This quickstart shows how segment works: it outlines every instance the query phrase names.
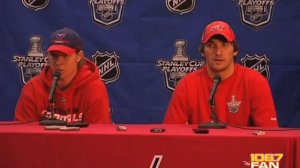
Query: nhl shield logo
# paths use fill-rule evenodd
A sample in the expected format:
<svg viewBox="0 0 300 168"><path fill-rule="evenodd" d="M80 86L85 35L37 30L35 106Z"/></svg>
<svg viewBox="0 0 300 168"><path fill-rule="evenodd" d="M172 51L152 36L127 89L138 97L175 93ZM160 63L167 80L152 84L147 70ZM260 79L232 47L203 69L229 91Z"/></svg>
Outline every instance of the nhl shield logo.
<svg viewBox="0 0 300 168"><path fill-rule="evenodd" d="M169 10L176 13L183 14L187 13L193 10L195 6L195 0L166 0L166 5Z"/></svg>
<svg viewBox="0 0 300 168"><path fill-rule="evenodd" d="M256 30L257 30L265 26L271 22L272 17L275 4L275 0L237 0L240 8L240 12L242 20L243 23Z"/></svg>
<svg viewBox="0 0 300 168"><path fill-rule="evenodd" d="M100 75L102 79L106 84L109 83L113 82L117 80L120 74L119 61L119 56L117 56L115 52L111 53L105 51L104 53L97 51L92 57L97 67L98 67L100 71Z"/></svg>
<svg viewBox="0 0 300 168"><path fill-rule="evenodd" d="M25 6L28 8L36 11L44 8L49 4L49 0L22 0L22 2L24 5Z"/></svg>
<svg viewBox="0 0 300 168"><path fill-rule="evenodd" d="M265 78L269 80L270 76L269 64L270 60L270 59L267 58L266 55L261 56L255 55L251 56L247 54L246 55L245 57L241 59L242 65L248 67L257 71L262 74Z"/></svg>
<svg viewBox="0 0 300 168"><path fill-rule="evenodd" d="M102 1L96 0L90 0L90 2L89 2L92 8L92 12L93 20L97 23L106 28L109 28L119 23L120 23L122 15L123 15L123 8L125 4L125 0L111 0L107 1L101 0Z"/></svg>

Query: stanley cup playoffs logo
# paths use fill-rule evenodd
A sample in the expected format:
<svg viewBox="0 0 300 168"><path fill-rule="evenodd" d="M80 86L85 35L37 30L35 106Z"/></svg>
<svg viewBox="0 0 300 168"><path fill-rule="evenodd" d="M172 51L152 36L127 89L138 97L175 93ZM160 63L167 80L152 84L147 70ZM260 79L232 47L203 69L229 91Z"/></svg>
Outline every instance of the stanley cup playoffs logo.
<svg viewBox="0 0 300 168"><path fill-rule="evenodd" d="M106 28L110 28L115 25L119 23L120 23L123 12L123 8L125 4L125 0L89 0L89 4L91 5L92 9L93 20L97 23Z"/></svg>
<svg viewBox="0 0 300 168"><path fill-rule="evenodd" d="M265 26L271 22L273 12L275 4L275 0L235 0L237 1L240 8L240 11L242 22L252 28L256 30L257 30Z"/></svg>
<svg viewBox="0 0 300 168"><path fill-rule="evenodd" d="M32 36L30 39L31 47L29 51L28 52L27 56L23 56L17 55L14 56L12 61L17 64L18 68L19 67L21 79L22 79L22 83L25 84L32 78L36 75L40 73L48 61L48 57L45 57L41 47L42 39L40 36Z"/></svg>
<svg viewBox="0 0 300 168"><path fill-rule="evenodd" d="M97 51L92 57L97 67L99 68L100 72L101 79L107 84L115 81L119 78L120 72L119 61L119 57L115 52L111 53L105 51L104 53Z"/></svg>
<svg viewBox="0 0 300 168"><path fill-rule="evenodd" d="M187 41L183 40L177 40L175 43L175 53L171 60L166 60L162 59L158 60L156 66L159 67L164 74L165 81L166 85L166 88L171 91L174 91L180 79L181 79L186 75L189 73L201 68L205 63L204 61L198 61L190 60L189 56L186 53L186 51Z"/></svg>

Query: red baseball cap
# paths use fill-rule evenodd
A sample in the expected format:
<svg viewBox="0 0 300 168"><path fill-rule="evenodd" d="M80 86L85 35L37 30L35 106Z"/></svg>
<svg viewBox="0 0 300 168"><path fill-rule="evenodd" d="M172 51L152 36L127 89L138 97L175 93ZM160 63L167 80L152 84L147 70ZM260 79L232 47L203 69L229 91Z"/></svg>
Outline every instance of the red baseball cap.
<svg viewBox="0 0 300 168"><path fill-rule="evenodd" d="M58 30L57 30L54 32L52 34L50 38L51 42L49 48L48 46L48 51L59 51L64 53L68 55L71 55L75 53L76 51L84 49L83 48L82 42L81 38L75 31L68 28L63 28Z"/></svg>
<svg viewBox="0 0 300 168"><path fill-rule="evenodd" d="M225 37L226 38L228 42L234 42L236 39L236 37L233 30L232 29L229 25L228 23L221 21L215 21L207 25L203 33L202 38L202 43L204 43L204 44L208 42L212 36L217 35L221 35Z"/></svg>

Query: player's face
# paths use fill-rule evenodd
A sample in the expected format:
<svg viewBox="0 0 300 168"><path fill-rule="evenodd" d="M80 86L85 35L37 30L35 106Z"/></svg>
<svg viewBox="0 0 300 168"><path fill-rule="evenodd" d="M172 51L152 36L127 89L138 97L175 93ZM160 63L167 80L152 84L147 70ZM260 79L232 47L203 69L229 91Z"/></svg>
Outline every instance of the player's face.
<svg viewBox="0 0 300 168"><path fill-rule="evenodd" d="M77 72L78 63L80 60L81 59L78 53L75 53L71 55L66 55L65 53L57 51L51 51L48 55L49 60L49 64L53 72L58 71L61 73L61 80L67 79L65 80L73 79Z"/></svg>
<svg viewBox="0 0 300 168"><path fill-rule="evenodd" d="M234 52L234 47L232 42L225 42L221 40L214 38L210 39L205 45L204 43L204 48L203 55L206 59L207 65L208 65L208 69L211 73L215 74L219 73L228 74L232 73L234 69L234 58L237 54L239 52L235 51Z"/></svg>

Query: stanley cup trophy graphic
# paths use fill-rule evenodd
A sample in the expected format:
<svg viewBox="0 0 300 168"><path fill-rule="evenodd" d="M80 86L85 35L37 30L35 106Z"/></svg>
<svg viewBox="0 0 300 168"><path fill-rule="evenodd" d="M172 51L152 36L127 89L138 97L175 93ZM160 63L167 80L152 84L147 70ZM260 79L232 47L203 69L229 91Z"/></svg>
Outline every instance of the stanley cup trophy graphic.
<svg viewBox="0 0 300 168"><path fill-rule="evenodd" d="M29 38L30 46L29 50L25 56L23 55L14 55L12 61L17 64L18 68L19 66L21 80L23 84L25 84L32 78L36 75L40 73L45 65L46 65L48 61L47 57L45 57L41 47L42 40L42 36L34 35Z"/></svg>
<svg viewBox="0 0 300 168"><path fill-rule="evenodd" d="M28 57L43 57L44 55L44 54L41 47L41 37L37 36L34 36L30 38L31 47L29 51L28 52ZM39 67L30 67L32 68L27 68L23 71L24 73L24 77L27 78L31 78L40 73L41 72L41 68Z"/></svg>
<svg viewBox="0 0 300 168"><path fill-rule="evenodd" d="M189 58L187 54L186 53L186 45L187 47L186 41L182 40L179 40L175 42L175 54L172 58L172 61L179 61L177 62L185 61L189 61ZM184 72L180 72L180 71L178 72L172 72L171 71L169 80L175 82L175 86L176 86L178 81L186 75L187 73L183 71Z"/></svg>
<svg viewBox="0 0 300 168"><path fill-rule="evenodd" d="M175 52L171 60L159 59L156 66L159 67L164 74L164 78L166 86L167 89L173 92L175 89L179 81L188 74L201 68L205 63L204 61L190 60L190 58L187 53L187 41L182 39L180 39L175 41L174 45L175 49Z"/></svg>

